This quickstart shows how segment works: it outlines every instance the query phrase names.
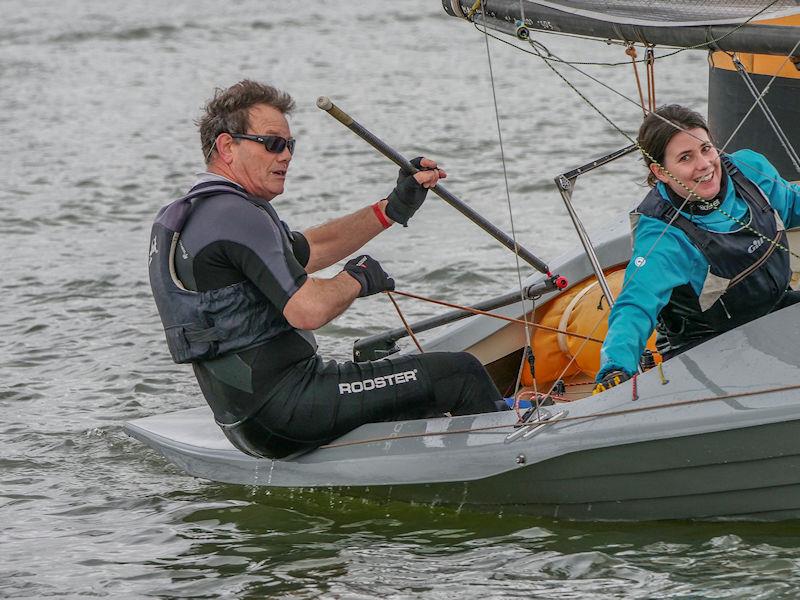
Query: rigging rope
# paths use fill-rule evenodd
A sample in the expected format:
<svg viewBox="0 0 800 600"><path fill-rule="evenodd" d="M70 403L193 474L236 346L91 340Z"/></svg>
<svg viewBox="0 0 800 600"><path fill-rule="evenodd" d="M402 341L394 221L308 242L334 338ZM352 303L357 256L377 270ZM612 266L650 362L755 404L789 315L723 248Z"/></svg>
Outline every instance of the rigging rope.
<svg viewBox="0 0 800 600"><path fill-rule="evenodd" d="M729 31L716 38L712 38L705 42L689 46L680 47L673 51L657 57L659 59L671 57L688 50L703 49L718 46L717 42L721 41L749 24L781 0L774 0ZM625 45L631 41L622 42L611 39L601 40L595 37L579 34L573 34L543 29L539 29L539 33L559 36L570 37L608 44L606 45L617 44ZM625 62L615 62L611 63L591 61L582 62L578 61L565 61L561 59L554 59L558 61L574 65L615 67L629 64ZM474 21L473 17L482 0L476 0L472 10L466 15L468 20L473 23L474 27L479 31L478 24ZM535 54L490 33L489 36L501 42L509 45L525 53ZM646 58L637 62L646 62Z"/></svg>
<svg viewBox="0 0 800 600"><path fill-rule="evenodd" d="M510 45L518 50L536 55L585 102L616 130L639 148L642 152L671 178L689 193L679 208L679 212L683 210L686 204L693 196L698 199L703 200L665 168L646 151L630 136L618 126L582 93L562 74L550 62L559 62L570 67L630 102L636 104L636 102L575 66L577 64L603 64L601 63L580 63L565 61L554 55L542 44L529 37L527 41L533 49L532 53L496 36L492 35L493 38ZM656 105L655 94L654 69L655 54L652 46L648 46L645 61L647 65L648 82L648 105L651 112L655 110ZM788 248L768 238L745 223L724 211L717 208L721 214L765 240L797 257L797 255ZM775 0L734 29L713 41L718 41L731 34L753 20L775 3ZM671 224L671 222L666 224L664 229L647 252L645 258L651 254ZM483 32L486 39L488 55L488 33L484 8L483 15ZM744 117L734 133L738 130L757 104L758 98L756 103ZM720 150L720 154L723 154L725 149L732 139L733 135L726 142ZM684 48L665 56L674 55L691 48ZM602 317L595 325L590 334L597 328L602 321ZM637 105L643 107L644 103L643 96L640 91L641 102ZM565 370L562 373L562 377L574 360L574 356ZM794 54L800 42L799 41L789 56ZM707 47L709 42L695 47ZM629 279L633 279L638 271L637 269ZM583 343L576 354L577 356L583 348ZM787 185L783 180L777 181L783 185ZM546 51L546 56L542 54L542 50ZM777 77L777 72L770 83ZM478 28L477 24L473 20L474 26ZM777 69L779 73L783 65ZM632 57L634 62L635 69L635 57ZM760 95L763 96L767 89ZM680 130L686 130L676 126ZM788 56L785 62L789 60Z"/></svg>
<svg viewBox="0 0 800 600"><path fill-rule="evenodd" d="M740 75L751 93L761 108L768 123L786 152L796 171L800 174L800 159L791 143L770 109L763 97L766 93L766 88L764 94L760 95L756 86L743 64L736 54L732 54L731 59Z"/></svg>
<svg viewBox="0 0 800 600"><path fill-rule="evenodd" d="M651 255L678 215L685 207L691 196L703 200L679 180L667 169L657 161L635 140L618 126L582 93L562 74L548 60L552 54L541 44L530 39L529 42L539 56L552 71L558 76L582 99L617 131L638 147L640 151L659 167L674 181L689 193L676 212L644 255L645 260ZM734 217L719 207L715 209L728 218L762 239L794 256L798 256L787 247L755 230L748 224ZM629 285L640 271L637 267L624 285ZM599 318L589 334L591 336L603 320L604 316ZM562 378L576 358L574 356L562 372ZM666 122L687 133L686 130L653 113ZM585 73L580 69L573 67L579 72L596 81L593 77ZM548 56L542 56L539 46L548 52ZM720 151L722 153L731 140L731 136ZM576 357L583 349L583 343L576 353ZM754 105L743 120L753 111ZM786 185L783 180L779 180L782 185ZM783 65L778 68L779 73ZM800 44L800 40L794 49ZM603 84L604 87L610 87Z"/></svg>
<svg viewBox="0 0 800 600"><path fill-rule="evenodd" d="M533 49L531 52L495 35L487 34L494 39L509 45L519 51L536 56L544 61L547 66L552 70L592 108L602 117L608 121L611 126L638 147L635 141L610 120L559 72L549 62L556 62L566 65L592 81L628 102L638 107L642 106L643 102L640 103L579 68L575 65L596 65L615 66L624 65L628 63L600 63L569 61L562 59L553 53L543 44L531 38L527 40ZM741 121L739 125L723 146L722 153L733 137L737 133L756 105L754 104ZM759 171L751 165L747 165L754 171L780 185L787 186L782 179ZM779 67L768 86L773 82L777 75L798 48L800 41L798 43ZM777 0L773 2L746 21L740 27L746 24L773 5ZM655 116L686 133L690 133L683 128L671 122L656 114ZM680 49L679 51L703 47L707 44L703 44ZM672 56L679 52L675 52L657 57L661 59ZM477 24L473 22L474 27L479 30ZM546 53L546 57L542 55L542 49ZM688 193L694 193L687 188ZM671 175L665 168L666 174ZM644 58L641 62L646 62Z"/></svg>
<svg viewBox="0 0 800 600"><path fill-rule="evenodd" d="M528 326L534 329L539 329L578 338L587 341L602 343L601 339L596 338L536 323L510 317L474 308L422 296L408 292L393 290L391 294L399 295L431 303L472 313L472 314L485 316L509 322Z"/></svg>
<svg viewBox="0 0 800 600"><path fill-rule="evenodd" d="M529 421L525 422L523 426L533 426L621 416L636 413L697 404L716 401L723 401L738 398L796 390L800 389L800 383L742 392L735 392L688 400L680 400L675 402L645 406L637 406L633 408L584 415L568 416L561 417L556 421L545 420ZM392 434L392 435L338 443L334 442L320 447L328 449L402 439L459 434L470 434L480 432L488 432L519 427L518 423L511 424L459 429L449 429L444 431L401 434Z"/></svg>
<svg viewBox="0 0 800 600"><path fill-rule="evenodd" d="M648 95L648 102L649 110L652 112L656 110L655 79L655 74L654 70L655 60L653 46L651 45L646 48L645 55L646 56Z"/></svg>
<svg viewBox="0 0 800 600"><path fill-rule="evenodd" d="M489 43L488 30L486 26L485 4L481 4L481 8L484 25L484 37L485 41L495 115L503 172L512 237L514 244L514 252L523 318L525 323L524 330L526 348L530 349L532 344L530 327L528 323L528 312L526 306L524 288L522 279L518 248L509 188L508 178L499 112ZM519 389L523 368L522 365L518 372L514 396ZM532 372L534 387L537 382ZM535 302L531 312L535 311ZM522 360L524 364L525 355ZM531 318L535 318L532 313Z"/></svg>
<svg viewBox="0 0 800 600"><path fill-rule="evenodd" d="M421 354L425 353L423 349L411 328L404 316L391 291L385 291L394 306L407 332L413 341L420 353Z"/></svg>
<svg viewBox="0 0 800 600"><path fill-rule="evenodd" d="M582 93L563 75L552 65L549 59L555 56L544 45L530 38L527 40L536 53L555 74L559 77L581 98L615 129L635 145L654 162L659 165L639 144L609 118ZM583 350L585 346L586 340L584 340L561 373L557 379L561 379L569 369ZM635 104L636 103L609 86L597 80L576 67L565 61L560 61L575 69L586 76ZM647 258L652 252L678 214L676 213L665 227L645 256ZM596 322L594 326L589 333L589 337L595 332L602 322L605 317L601 316ZM690 195L685 199L678 211L681 211L694 193L694 190L687 189ZM488 33L486 28L485 13L484 14L484 33L487 38L487 48L488 46ZM669 175L674 180L684 187L682 183L675 178L668 170L664 169ZM523 367L522 364L518 375L517 387L518 387ZM554 381L548 393L551 394L556 384ZM633 279L638 272L638 268L631 277L629 281ZM544 56L540 48L546 52L548 56ZM650 85L648 81L648 91L651 98L650 89ZM517 46L512 44L513 47L518 48Z"/></svg>
<svg viewBox="0 0 800 600"><path fill-rule="evenodd" d="M664 171L671 179L677 183L689 193L678 210L682 211L691 197L702 199L655 160L633 139L610 119L554 67L550 62L559 62L570 67L628 101L640 106L647 115L648 111L644 109L644 100L636 66L636 56L632 44L629 46L633 51L632 61L639 89L640 100L638 104L626 96L576 67L577 64L586 65L615 66L627 63L610 63L566 61L554 55L542 44L532 39L528 40L535 52L530 52L488 33L485 8L480 0L476 0L468 15L477 29L477 24L472 17L480 8L483 19L483 33L485 37L495 111L506 190L508 208L511 220L512 235L516 251L517 247L510 196L507 171L500 124L494 77L488 39L490 37L511 45L518 50L537 55L554 72L582 99L616 130L638 147L640 151ZM646 49L645 61L647 68L648 105L650 113L656 109L654 70L655 56L653 46L649 45ZM693 48L706 47L725 38L746 25L778 1L774 0L746 21L727 33L709 42L690 47L682 48L657 58L665 58ZM770 239L725 211L717 208L720 213L765 240L796 257L800 258L788 248ZM776 73L736 129L720 150L720 154L723 154L725 149L744 122L777 77ZM523 310L524 321L512 320L525 325L525 334L527 346L531 348L531 337L527 311ZM390 293L390 297L408 332L421 352L422 349L402 315L397 304ZM520 270L518 251L515 255L522 303L525 309L525 301ZM602 317L592 329L589 336L576 336L585 338L583 342L576 353L576 357L589 340L598 341L590 337L602 321ZM645 259L650 255L671 224L667 223L665 228L645 255ZM523 351L523 358L518 375L515 389L519 389L519 382L524 364L525 357ZM561 376L567 371L575 359L574 356ZM520 0L520 9L524 19L524 6ZM799 40L790 54L790 57L800 44ZM502 317L488 313L487 316ZM540 48L544 50L547 55L543 55ZM440 303L449 306L456 306L445 303ZM638 270L633 273L631 280ZM684 129L676 126L680 130ZM544 329L545 327L537 326Z"/></svg>
<svg viewBox="0 0 800 600"><path fill-rule="evenodd" d="M645 107L645 102L636 60L637 54L634 44L630 43L626 48L625 53L631 57L631 62L639 96L642 110L645 117L647 116L647 110Z"/></svg>
<svg viewBox="0 0 800 600"><path fill-rule="evenodd" d="M571 82L551 64L552 53L542 44L531 39L529 42L536 52L535 52L554 73L560 78L586 103L611 126L633 144L649 159L655 164L671 179L689 194L677 210L682 211L691 197L704 202L694 191L680 181L665 167L653 157L633 138L614 122L593 103ZM731 215L719 207L716 207L718 212L760 238L797 258L800 256L792 251L787 247L773 240L752 228L750 225ZM567 62L561 61L563 63L618 95L638 106L635 101ZM741 121L739 125L719 150L720 154L725 154L725 149L757 105L757 100ZM691 135L686 129L671 122L652 111L652 114L679 130ZM786 186L784 179L768 176L771 180L780 185ZM789 60L788 55L786 59L778 69L778 73ZM793 49L792 54L800 47L800 39ZM776 72L765 91L777 76ZM546 57L541 52L540 47L547 53ZM656 244L661 238L663 234L656 240ZM666 227L672 224L671 221ZM649 256L649 251L645 256Z"/></svg>
<svg viewBox="0 0 800 600"><path fill-rule="evenodd" d="M725 144L726 147L742 127L747 119L757 106L761 105L762 100L769 90L772 85L778 77L778 75L783 69L800 46L800 40L798 40L794 47L777 69L772 77L767 83L759 95L752 94L755 96L755 101L742 119L737 127L733 131ZM794 162L791 151L788 156ZM798 168L796 162L794 168ZM780 141L780 136L777 137Z"/></svg>

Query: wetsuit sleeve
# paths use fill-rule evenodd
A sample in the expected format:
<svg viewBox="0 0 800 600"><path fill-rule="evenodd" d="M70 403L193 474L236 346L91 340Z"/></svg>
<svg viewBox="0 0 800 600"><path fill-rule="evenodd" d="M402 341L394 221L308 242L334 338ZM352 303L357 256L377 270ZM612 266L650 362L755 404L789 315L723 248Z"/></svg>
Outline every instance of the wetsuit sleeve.
<svg viewBox="0 0 800 600"><path fill-rule="evenodd" d="M730 154L731 158L745 176L761 188L769 199L771 204L778 212L787 228L800 227L800 185L791 183L781 177L776 169L763 155L751 150L741 150Z"/></svg>
<svg viewBox="0 0 800 600"><path fill-rule="evenodd" d="M688 283L699 295L708 270L708 263L702 254L679 229L666 225L663 221L640 215L636 230L632 258L626 269L623 287L609 315L609 329L601 350L601 367L595 380L600 381L607 372L614 370L623 370L631 375L637 371L639 358L655 327L658 314L668 302L674 288Z"/></svg>
<svg viewBox="0 0 800 600"><path fill-rule="evenodd" d="M248 246L238 243L229 243L222 246L229 261L267 297L281 312L290 298L302 285L308 277L305 272L292 253L286 251L276 252L267 257Z"/></svg>
<svg viewBox="0 0 800 600"><path fill-rule="evenodd" d="M199 205L189 224L194 226L183 233L182 239L187 246L188 252L194 255L194 272L198 290L216 289L248 279L281 311L291 297L306 281L307 274L295 256L291 242L282 223L265 210L239 198L221 196Z"/></svg>

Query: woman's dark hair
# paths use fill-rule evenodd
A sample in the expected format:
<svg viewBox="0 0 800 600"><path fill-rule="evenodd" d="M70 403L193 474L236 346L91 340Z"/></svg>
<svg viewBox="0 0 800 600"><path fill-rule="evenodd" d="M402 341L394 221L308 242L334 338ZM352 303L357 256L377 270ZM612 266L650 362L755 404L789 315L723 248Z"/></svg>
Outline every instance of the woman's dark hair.
<svg viewBox="0 0 800 600"><path fill-rule="evenodd" d="M226 89L217 88L212 99L205 105L203 114L196 122L200 132L202 149L206 164L209 164L215 147L216 138L222 133L241 134L246 133L249 126L249 109L258 104L265 104L273 107L286 115L294 109L294 102L290 95L272 86L249 80L243 80Z"/></svg>
<svg viewBox="0 0 800 600"><path fill-rule="evenodd" d="M637 142L650 156L644 155L644 160L647 167L654 162L663 165L666 146L674 135L682 130L701 128L708 132L708 127L705 120L699 113L683 106L675 104L671 104L659 108L654 112L649 113L644 119L638 133ZM651 170L647 178L647 183L652 187L656 186L657 179Z"/></svg>

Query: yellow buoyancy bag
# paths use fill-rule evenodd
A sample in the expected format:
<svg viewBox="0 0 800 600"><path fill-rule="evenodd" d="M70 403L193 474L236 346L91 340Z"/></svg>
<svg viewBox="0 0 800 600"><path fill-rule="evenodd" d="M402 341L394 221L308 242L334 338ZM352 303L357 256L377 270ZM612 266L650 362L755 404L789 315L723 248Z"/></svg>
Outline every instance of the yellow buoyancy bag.
<svg viewBox="0 0 800 600"><path fill-rule="evenodd" d="M563 331L601 340L605 338L608 326L608 304L596 279L591 278L578 284L543 307L536 322ZM539 382L551 382L558 378L568 377L582 373L591 378L595 377L600 365L600 343L561 333L540 330L534 335L533 348L536 359L536 377ZM620 293L625 271L621 269L605 275L612 294L616 297ZM522 380L524 386L533 384L530 372L526 365ZM655 354L655 332L648 341L647 346Z"/></svg>

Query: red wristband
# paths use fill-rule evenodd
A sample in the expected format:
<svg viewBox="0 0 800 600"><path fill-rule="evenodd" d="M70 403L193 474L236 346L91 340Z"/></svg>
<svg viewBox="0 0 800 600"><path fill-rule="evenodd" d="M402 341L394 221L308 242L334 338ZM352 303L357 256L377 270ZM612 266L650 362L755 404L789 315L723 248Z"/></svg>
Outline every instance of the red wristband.
<svg viewBox="0 0 800 600"><path fill-rule="evenodd" d="M392 224L387 218L381 209L380 204L380 200L372 205L373 211L384 229L388 229Z"/></svg>

